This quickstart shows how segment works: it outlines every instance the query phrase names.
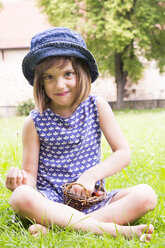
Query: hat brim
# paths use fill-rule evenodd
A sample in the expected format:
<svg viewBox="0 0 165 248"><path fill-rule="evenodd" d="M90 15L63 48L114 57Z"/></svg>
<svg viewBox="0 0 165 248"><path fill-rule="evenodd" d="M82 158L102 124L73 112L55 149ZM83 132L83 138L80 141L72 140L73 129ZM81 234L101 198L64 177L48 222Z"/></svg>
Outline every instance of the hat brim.
<svg viewBox="0 0 165 248"><path fill-rule="evenodd" d="M25 57L23 60L22 65L23 74L30 84L31 85L33 86L34 78L34 73L36 65L43 60L48 57L55 56L62 56L75 57L83 59L86 62L89 69L89 72L91 76L91 82L93 83L96 79L98 76L98 70L96 62L93 55L92 55L90 51L82 47L72 43L59 42L57 43L51 43L38 46L30 51Z"/></svg>

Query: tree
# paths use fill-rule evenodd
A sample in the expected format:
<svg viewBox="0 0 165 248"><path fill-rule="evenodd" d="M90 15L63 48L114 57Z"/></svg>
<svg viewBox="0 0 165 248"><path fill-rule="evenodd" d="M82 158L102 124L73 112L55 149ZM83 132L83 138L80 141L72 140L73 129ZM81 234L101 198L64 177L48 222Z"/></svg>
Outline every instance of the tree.
<svg viewBox="0 0 165 248"><path fill-rule="evenodd" d="M80 0L37 0L38 4L47 15L48 15L50 23L56 26L65 26L76 30L82 33L86 40L87 46L95 56L98 63L100 72L105 73L109 73L115 76L115 80L117 84L117 107L121 109L124 105L124 88L127 81L129 79L133 82L138 81L142 76L144 66L143 57L148 60L155 59L161 72L164 70L165 62L165 45L164 47L165 34L164 30L159 28L161 26L165 23L165 10L164 6L165 0L160 1L158 0Z"/></svg>

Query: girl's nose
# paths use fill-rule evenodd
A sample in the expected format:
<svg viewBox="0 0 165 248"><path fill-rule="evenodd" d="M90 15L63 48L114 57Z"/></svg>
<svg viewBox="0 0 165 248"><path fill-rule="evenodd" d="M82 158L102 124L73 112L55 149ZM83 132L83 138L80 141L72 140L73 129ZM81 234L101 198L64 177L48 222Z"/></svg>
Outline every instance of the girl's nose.
<svg viewBox="0 0 165 248"><path fill-rule="evenodd" d="M64 78L60 77L58 77L56 81L56 87L59 89L63 89L65 86L65 82Z"/></svg>

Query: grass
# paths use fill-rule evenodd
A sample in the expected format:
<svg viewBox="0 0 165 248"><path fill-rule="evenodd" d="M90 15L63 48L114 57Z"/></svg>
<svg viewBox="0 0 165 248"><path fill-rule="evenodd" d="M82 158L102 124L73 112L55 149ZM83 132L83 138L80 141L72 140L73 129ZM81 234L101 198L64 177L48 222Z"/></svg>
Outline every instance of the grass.
<svg viewBox="0 0 165 248"><path fill-rule="evenodd" d="M164 183L165 175L165 111L160 109L154 110L141 110L137 111L133 110L117 111L115 113L117 119L130 145L132 152L132 160L131 165L119 173L106 180L107 189L124 188L141 183L146 183L152 186L156 192L158 197L158 204L155 210L142 217L136 224L145 223L153 223L155 230L152 240L149 244L142 244L135 236L130 242L121 237L115 239L106 235L102 236L98 236L90 233L77 232L69 229L65 230L59 228L55 225L46 237L41 236L39 239L32 238L20 220L16 223L12 223L12 218L13 212L10 207L8 201L10 197L11 193L5 189L4 184L5 177L8 170L11 166L21 166L21 156L22 152L21 139L21 130L25 117L6 118L0 119L0 178L0 248L7 247L22 247L39 248L56 247L78 247L105 247L103 248L112 247L153 247L157 248L161 247L165 247L164 234L165 227L164 220L164 207L165 199L164 195L165 189ZM102 159L105 159L111 152L104 138L103 137L102 154Z"/></svg>

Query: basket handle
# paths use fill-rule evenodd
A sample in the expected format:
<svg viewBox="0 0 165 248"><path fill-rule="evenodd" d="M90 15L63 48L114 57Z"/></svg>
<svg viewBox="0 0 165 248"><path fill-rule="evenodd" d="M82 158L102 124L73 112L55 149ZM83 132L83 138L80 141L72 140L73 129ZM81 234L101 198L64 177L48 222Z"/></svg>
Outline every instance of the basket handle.
<svg viewBox="0 0 165 248"><path fill-rule="evenodd" d="M101 179L101 184L99 186L98 190L100 190L103 185L103 179Z"/></svg>
<svg viewBox="0 0 165 248"><path fill-rule="evenodd" d="M89 194L87 190L82 184L74 182L70 183L67 187L66 185L65 193L67 196L67 190L70 190L73 185L77 185L81 186L84 190L85 191L85 195L84 204L86 204L87 197L89 197Z"/></svg>

